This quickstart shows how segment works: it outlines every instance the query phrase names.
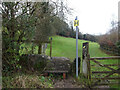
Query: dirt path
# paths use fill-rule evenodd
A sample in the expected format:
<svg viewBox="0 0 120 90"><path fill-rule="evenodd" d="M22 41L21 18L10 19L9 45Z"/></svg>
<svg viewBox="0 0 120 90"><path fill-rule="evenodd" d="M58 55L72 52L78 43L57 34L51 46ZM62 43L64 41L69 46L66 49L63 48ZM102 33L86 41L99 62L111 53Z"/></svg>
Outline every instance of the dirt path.
<svg viewBox="0 0 120 90"><path fill-rule="evenodd" d="M62 79L58 78L60 79L57 78L53 80L53 84L54 88L85 88L84 85L81 85L77 83L75 79L71 76L67 77L66 79ZM92 88L98 88L96 89L101 90L103 88L104 89L105 88L109 88L109 86L97 86Z"/></svg>
<svg viewBox="0 0 120 90"><path fill-rule="evenodd" d="M66 79L54 79L53 84L54 82L54 88L82 88L82 86L77 84L77 83L73 77L69 77Z"/></svg>

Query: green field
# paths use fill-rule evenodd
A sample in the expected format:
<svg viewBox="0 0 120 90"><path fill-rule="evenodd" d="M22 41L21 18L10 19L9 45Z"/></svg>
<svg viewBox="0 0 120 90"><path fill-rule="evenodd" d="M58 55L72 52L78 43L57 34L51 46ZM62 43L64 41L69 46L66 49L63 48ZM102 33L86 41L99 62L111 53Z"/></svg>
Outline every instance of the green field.
<svg viewBox="0 0 120 90"><path fill-rule="evenodd" d="M53 36L52 39L53 37L52 44L52 57L66 57L72 60L76 57L76 39L72 38L68 38L59 36ZM99 45L98 43L84 40L78 40L78 56L81 57L82 57L82 44L86 42L89 42L89 51L90 57L105 57L110 56L104 53L104 52L99 49ZM23 47L25 47L19 51L20 54L24 54L26 53L31 54L32 52L31 53L32 44L28 43L25 43L21 45L20 48ZM46 53L49 57L50 53L50 45L49 43L46 50ZM38 52L38 47L36 46L34 46L34 54L37 54Z"/></svg>
<svg viewBox="0 0 120 90"><path fill-rule="evenodd" d="M66 57L70 59L72 61L75 59L76 55L76 39L67 37L55 36L51 37L53 38L52 41L52 57ZM89 51L90 57L110 57L110 55L108 55L101 50L99 45L98 43L84 40L78 40L78 56L82 58L82 47L83 43L88 42L89 42ZM28 43L29 44L22 44L20 48L23 47L25 47L18 52L22 55L23 54L31 54L32 52L31 53L32 44ZM108 64L118 63L118 61L116 60L108 60L110 61L106 60L102 60L101 62L105 63L103 64L110 63ZM46 53L49 57L50 53L50 45L49 43L46 50ZM35 45L34 48L34 54L37 54L38 52L38 46ZM95 64L93 63L91 62L91 64Z"/></svg>
<svg viewBox="0 0 120 90"><path fill-rule="evenodd" d="M71 59L72 61L76 56L76 39L63 37L59 36L55 36L53 37L52 46L52 56L55 57L66 57ZM82 57L82 44L86 42L89 42L89 49L90 57L105 57L110 56L106 54L99 49L99 44L97 43L84 40L78 40L78 56L81 57ZM50 48L49 50L50 45L48 43L48 47L46 51L46 54L49 55L49 52Z"/></svg>
<svg viewBox="0 0 120 90"><path fill-rule="evenodd" d="M68 38L59 36L55 36L53 37L52 46L52 57L66 57L70 59L72 61L75 59L76 55L76 39L72 38ZM101 50L99 45L98 43L84 40L78 40L78 56L81 57L82 57L82 47L83 43L88 42L89 42L89 51L90 57L110 57L110 55L108 55ZM101 60L100 62L104 64L113 64L118 63L118 60ZM46 51L46 54L49 55L50 51L50 46L48 43L48 47ZM99 70L105 68L103 69L105 70L109 70L109 69L102 67L104 68L99 67L96 68L99 69ZM95 64L95 63L91 61L91 64ZM93 68L93 70L97 70L95 69Z"/></svg>

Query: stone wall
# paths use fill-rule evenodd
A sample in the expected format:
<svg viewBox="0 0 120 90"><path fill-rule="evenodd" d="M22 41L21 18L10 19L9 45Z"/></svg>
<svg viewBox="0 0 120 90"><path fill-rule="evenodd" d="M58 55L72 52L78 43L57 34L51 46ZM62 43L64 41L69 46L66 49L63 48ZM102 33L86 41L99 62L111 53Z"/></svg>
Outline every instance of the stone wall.
<svg viewBox="0 0 120 90"><path fill-rule="evenodd" d="M52 59L47 63L46 70L53 71L69 71L70 69L70 60L68 58L62 57L52 57Z"/></svg>
<svg viewBox="0 0 120 90"><path fill-rule="evenodd" d="M23 68L29 70L33 70L31 71L37 70L42 71L44 69L46 65L48 60L50 60L50 57L44 55L36 54L25 54L21 56L19 63L22 67Z"/></svg>

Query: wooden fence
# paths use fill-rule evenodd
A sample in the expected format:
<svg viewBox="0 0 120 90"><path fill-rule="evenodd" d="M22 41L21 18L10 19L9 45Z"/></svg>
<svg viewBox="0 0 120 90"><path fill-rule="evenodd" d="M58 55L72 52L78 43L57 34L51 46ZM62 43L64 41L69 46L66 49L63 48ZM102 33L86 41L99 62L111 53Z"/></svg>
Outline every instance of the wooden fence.
<svg viewBox="0 0 120 90"><path fill-rule="evenodd" d="M38 54L45 54L46 46L43 46L41 45L50 44L50 57L52 57L52 37L50 40L42 42L41 44L37 44L39 43L33 39L34 40L22 40L19 42L27 43L31 43L32 45L32 54L34 54L34 45L33 47L34 44L38 45ZM14 41L12 42L18 42L16 41L12 40Z"/></svg>
<svg viewBox="0 0 120 90"><path fill-rule="evenodd" d="M89 43L87 42L88 43L84 43L83 46L83 58L82 63L83 61L82 65L83 63L83 72L82 72L86 78L93 82L94 83L90 86L100 85L104 85L115 84L119 84L119 82L112 82L109 80L120 80L120 62L119 64L120 60L120 56L104 57L90 57L89 53L88 49L89 51ZM104 69L105 70L99 71L101 70L92 71L93 67L94 66L101 68L104 67ZM114 64L109 64L110 59L111 60L118 60L118 62ZM103 64L101 63L105 61L106 60L108 61L107 64ZM96 74L100 74L100 75L96 77L92 77ZM117 77L114 77L111 75L116 74L117 74ZM101 77L101 74L104 74L104 77ZM94 65L92 65L92 62L94 62ZM107 69L106 71L105 69L106 67ZM107 83L105 82L106 80L107 82ZM116 66L118 67L115 67Z"/></svg>

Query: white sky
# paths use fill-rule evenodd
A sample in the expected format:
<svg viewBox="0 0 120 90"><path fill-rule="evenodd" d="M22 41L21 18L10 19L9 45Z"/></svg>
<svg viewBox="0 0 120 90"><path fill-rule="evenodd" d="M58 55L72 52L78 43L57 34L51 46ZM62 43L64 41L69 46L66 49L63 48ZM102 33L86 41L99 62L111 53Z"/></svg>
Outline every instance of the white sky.
<svg viewBox="0 0 120 90"><path fill-rule="evenodd" d="M85 33L92 34L96 34L96 35L100 34L104 34L105 33L110 29L112 19L113 20L117 20L118 16L118 3L120 0L67 0L67 3L68 7L72 8L74 9L72 13L72 16L69 15L68 18L69 21L74 21L75 17L78 16L79 24L79 26L80 32Z"/></svg>

